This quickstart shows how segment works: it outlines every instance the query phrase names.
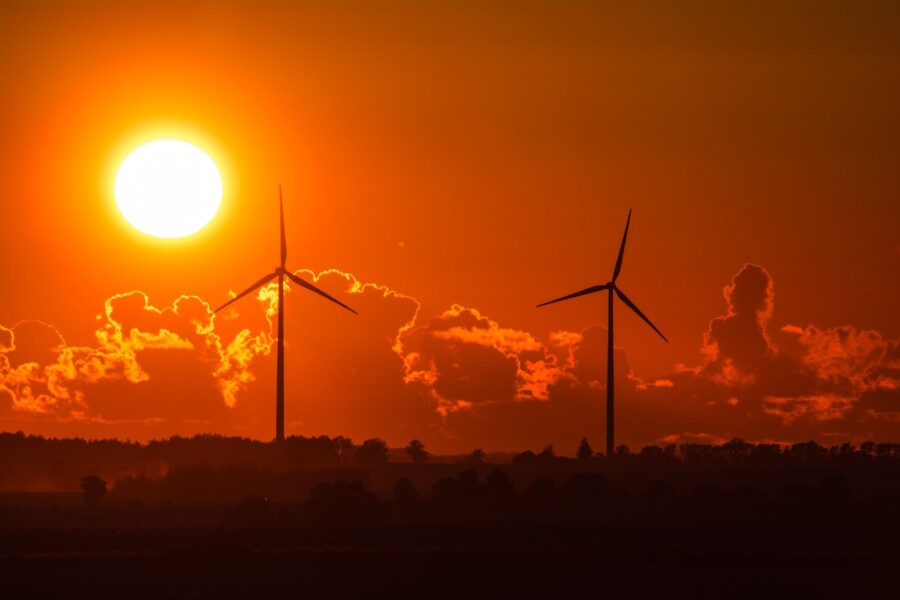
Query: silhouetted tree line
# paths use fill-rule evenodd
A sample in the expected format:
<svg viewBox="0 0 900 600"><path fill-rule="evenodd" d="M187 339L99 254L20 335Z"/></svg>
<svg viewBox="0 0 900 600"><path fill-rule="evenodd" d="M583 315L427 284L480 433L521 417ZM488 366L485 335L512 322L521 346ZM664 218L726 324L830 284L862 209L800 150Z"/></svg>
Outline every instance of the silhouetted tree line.
<svg viewBox="0 0 900 600"><path fill-rule="evenodd" d="M178 436L146 443L114 440L52 439L19 433L0 433L0 486L14 489L19 481L35 478L67 479L72 489L86 472L120 479L116 487L176 490L200 487L203 481L228 480L236 492L277 486L272 470L287 471L295 467L340 468L354 467L365 468L390 462L388 445L377 437L358 444L343 436L289 437L280 444L237 437L203 434L187 438ZM538 453L529 450L515 455L512 460L514 467L570 470L574 469L595 470L614 464L616 468L721 468L744 469L837 468L843 471L873 468L900 469L900 444L867 442L857 446L849 443L827 447L811 441L784 446L773 444L756 444L737 439L718 445L684 443L645 447L633 453L627 446L618 446L613 460L594 452L586 439L582 439L575 458L557 456L551 444ZM414 466L421 466L432 458L421 441L414 439L405 447L405 453ZM477 449L457 462L465 469L476 469L485 463L485 451ZM163 480L137 475L121 481L120 474L133 472L168 473Z"/></svg>
<svg viewBox="0 0 900 600"><path fill-rule="evenodd" d="M264 466L310 466L373 465L387 462L389 454L387 444L379 438L373 438L356 445L350 438L321 436L315 437L291 436L279 444L238 437L203 434L187 437L175 436L162 440L154 440L145 444L125 440L86 440L79 438L56 439L39 436L5 432L0 434L0 477L15 479L14 474L26 477L32 472L52 477L77 470L79 476L86 471L122 471L159 462L171 469L177 466L203 464L212 465L245 464Z"/></svg>
<svg viewBox="0 0 900 600"><path fill-rule="evenodd" d="M494 468L488 475L485 481L481 481L477 470L469 469L460 472L456 477L444 478L435 483L432 489L432 498L436 500L491 500L506 501L520 498L518 491L506 471ZM537 479L527 486L522 497L526 500L546 500L555 498L570 499L593 499L616 495L623 495L621 491L612 489L601 473L576 473L559 486L551 479ZM397 497L397 489L395 485L395 500Z"/></svg>
<svg viewBox="0 0 900 600"><path fill-rule="evenodd" d="M179 465L171 469L163 477L149 477L142 474L125 476L115 481L114 490L120 494L227 494L262 495L285 494L289 496L302 495L321 482L341 478L349 478L363 482L368 482L368 473L360 467L331 467L312 469L298 467L286 468L241 464L214 465L207 463Z"/></svg>
<svg viewBox="0 0 900 600"><path fill-rule="evenodd" d="M351 481L339 480L334 482L323 482L315 486L311 491L305 506L307 520L314 523L372 523L380 520L382 511L382 504L376 495L367 489L361 481Z"/></svg>
<svg viewBox="0 0 900 600"><path fill-rule="evenodd" d="M517 491L514 483L506 472L500 469L493 469L483 482L474 468L459 472L457 476L442 479L435 483L431 492L431 498L438 501L513 500L535 501L622 498L628 496L659 500L681 497L748 500L755 501L774 500L799 502L811 506L825 502L845 502L854 498L854 492L844 476L839 473L821 475L812 483L802 479L790 479L769 492L753 481L740 481L728 487L701 480L679 492L674 484L664 479L650 479L642 489L631 491L612 487L603 474L595 472L576 473L559 485L553 479L539 478L526 485L521 496ZM406 503L419 500L421 495L409 479L402 478L394 485L394 501ZM892 493L887 487L878 487L870 498L894 502L900 499L900 486L896 486Z"/></svg>
<svg viewBox="0 0 900 600"><path fill-rule="evenodd" d="M577 472L559 485L552 479L541 478L533 480L520 495L506 470L493 468L483 480L477 469L463 469L457 475L438 480L432 487L429 496L424 496L408 477L400 477L393 486L393 501L399 511L407 510L418 502L454 503L473 508L486 503L528 503L552 507L566 501L598 501L629 498L657 502L667 502L677 497L715 500L714 506L720 506L723 500L730 498L737 502L792 502L811 509L817 506L832 507L851 501L855 497L845 478L840 474L825 475L812 484L802 480L789 480L774 491L767 491L754 483L745 481L727 487L700 480L693 487L676 490L676 486L664 479L649 479L643 489L630 492L612 487L604 475L596 472ZM244 500L225 514L223 521L225 525L244 526L292 525L305 522L318 524L373 523L380 521L384 513L384 500L368 488L366 481L337 478L320 482L310 488L305 502L282 503L271 506L266 496L248 494ZM890 494L886 488L876 491L873 499L888 501L891 505L900 499L900 489Z"/></svg>
<svg viewBox="0 0 900 600"><path fill-rule="evenodd" d="M228 526L249 527L260 527L272 525L294 525L305 522L319 524L357 524L374 523L381 520L383 509L382 503L376 495L368 489L364 483L358 480L350 481L340 479L333 481L321 482L311 489L307 500L302 503L290 503L272 506L267 497L260 495L247 495L242 502L228 510L223 516L223 524Z"/></svg>
<svg viewBox="0 0 900 600"><path fill-rule="evenodd" d="M628 447L623 445L617 447L613 459L617 465L636 466L668 467L689 466L747 468L781 468L822 466L851 467L870 465L900 465L900 444L865 442L858 446L848 443L829 447L810 441L784 446L773 444L755 444L739 439L734 439L721 445L684 443L661 446L652 445L643 447L638 453L632 453ZM571 458L558 456L554 453L552 445L548 445L541 452L525 451L513 456L513 465L549 465L573 462ZM592 454L590 444L583 438L574 462L599 465L607 463L609 459L601 454Z"/></svg>

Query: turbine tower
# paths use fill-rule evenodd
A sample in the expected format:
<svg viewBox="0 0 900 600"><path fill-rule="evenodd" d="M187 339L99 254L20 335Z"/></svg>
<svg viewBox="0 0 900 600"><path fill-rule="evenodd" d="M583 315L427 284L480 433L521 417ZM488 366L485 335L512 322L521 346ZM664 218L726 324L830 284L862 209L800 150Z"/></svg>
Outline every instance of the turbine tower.
<svg viewBox="0 0 900 600"><path fill-rule="evenodd" d="M667 339L659 330L637 307L615 283L620 274L631 214L631 210L629 210L624 233L611 281L604 284L593 286L553 300L536 305L539 307L609 289L608 302L608 349L607 372L607 427L606 446L607 458L612 459L614 452L614 372L613 297L614 293L626 305L630 308L654 330L662 339L668 343Z"/></svg>
<svg viewBox="0 0 900 600"><path fill-rule="evenodd" d="M271 273L266 275L248 288L224 304L214 311L216 313L248 294L258 289L278 277L278 321L277 346L276 399L276 443L284 440L284 282L285 276L296 284L325 298L358 315L356 311L309 283L301 279L285 268L287 253L285 232L282 193L279 185L280 227L280 265Z"/></svg>

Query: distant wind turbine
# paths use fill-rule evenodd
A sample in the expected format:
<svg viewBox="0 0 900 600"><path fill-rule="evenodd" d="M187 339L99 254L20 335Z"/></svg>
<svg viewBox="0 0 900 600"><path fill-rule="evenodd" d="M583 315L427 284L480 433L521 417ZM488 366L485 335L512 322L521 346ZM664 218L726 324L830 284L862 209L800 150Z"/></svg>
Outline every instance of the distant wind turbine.
<svg viewBox="0 0 900 600"><path fill-rule="evenodd" d="M357 312L313 285L301 279L285 268L287 251L284 222L283 202L281 192L281 187L279 187L280 223L280 264L273 273L268 274L214 311L216 313L248 294L258 289L276 277L278 278L278 320L277 353L276 408L276 441L281 442L284 438L284 278L286 277L298 285L327 299L356 314Z"/></svg>
<svg viewBox="0 0 900 600"><path fill-rule="evenodd" d="M607 373L607 426L606 449L607 457L612 459L614 452L614 387L613 304L613 293L651 327L662 339L668 343L667 339L659 330L616 285L616 281L620 273L631 214L631 210L629 210L626 226L611 281L601 285L596 285L562 297L536 305L539 307L609 289L608 302L608 350Z"/></svg>

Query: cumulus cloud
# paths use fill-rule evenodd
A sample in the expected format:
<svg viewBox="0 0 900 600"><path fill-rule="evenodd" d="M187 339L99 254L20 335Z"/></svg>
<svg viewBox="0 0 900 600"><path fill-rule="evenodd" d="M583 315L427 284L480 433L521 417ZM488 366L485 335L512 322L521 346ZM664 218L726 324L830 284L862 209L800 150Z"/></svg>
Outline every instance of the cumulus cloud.
<svg viewBox="0 0 900 600"><path fill-rule="evenodd" d="M212 431L266 437L271 427L258 424L272 420L272 360L275 341L273 327L277 312L277 285L271 284L215 316L204 299L183 295L167 306L156 306L144 292L136 291L110 296L99 316L93 345L69 346L53 326L28 321L0 329L0 421L8 427L76 435L130 435L142 437ZM375 389L392 392L392 400L375 407L354 411L377 427L383 414L398 418L397 410L385 410L398 397L410 406L399 355L400 336L416 321L418 301L384 286L360 281L349 274L333 270L318 273L298 271L325 289L347 295L377 323L355 321L362 326L351 331L332 317L324 320L317 311L334 306L317 298L303 313L313 318L289 322L287 341L289 390L312 391L311 398L330 400L305 407L310 421L330 424L335 435L343 431L334 425L334 414L352 421L350 404L361 397L365 403ZM408 411L406 415L435 411L425 403ZM354 388L335 373L351 373ZM292 298L294 289L288 283L285 294Z"/></svg>
<svg viewBox="0 0 900 600"><path fill-rule="evenodd" d="M579 331L556 331L545 337L504 325L475 308L455 305L423 320L416 298L337 270L303 271L298 273L361 312L358 318L292 285L286 285L286 424L288 433L346 435L360 439L379 435L397 446L419 437L435 452L457 452L478 447L493 449L538 449L548 442L565 452L587 435L596 448L602 447L605 413L607 330L596 324ZM47 434L148 437L206 431L269 438L274 424L274 320L277 314L277 288L274 282L215 316L204 299L186 295L161 308L139 291L109 297L98 319L94 344L70 346L54 327L34 320L0 328L0 424ZM855 327L773 326L774 282L763 266L745 265L724 289L724 315L712 319L702 340L703 362L645 381L634 376L626 349L616 347L617 441L637 447L654 442L727 439L790 440L830 437L894 439L900 418L900 342Z"/></svg>
<svg viewBox="0 0 900 600"><path fill-rule="evenodd" d="M13 338L13 332L12 330L2 326L0 326L0 353L6 353L14 349Z"/></svg>
<svg viewBox="0 0 900 600"><path fill-rule="evenodd" d="M13 411L46 415L77 412L81 405L80 398L72 394L64 384L71 371L71 362L74 355L73 349L67 348L64 339L53 326L37 321L24 321L4 330L3 351L0 360L0 397L6 396L10 400L8 407Z"/></svg>
<svg viewBox="0 0 900 600"><path fill-rule="evenodd" d="M504 448L541 447L548 443L573 445L589 433L598 441L602 425L601 415L605 410L603 400L606 378L607 333L605 327L591 326L580 332L556 331L544 342L528 332L505 327L473 308L454 305L426 324L410 329L403 338L406 382L434 398L441 420L441 432L463 447L487 446ZM617 394L633 394L639 382L632 374L627 355L623 349L616 347Z"/></svg>
<svg viewBox="0 0 900 600"><path fill-rule="evenodd" d="M0 398L4 395L10 400L4 407L26 418L42 415L64 420L104 422L117 412L136 415L134 398L140 396L139 386L152 379L147 366L155 364L151 356L163 352L176 352L178 363L184 354L193 354L206 363L213 359L207 352L207 337L210 331L209 316L203 317L205 310L198 298L181 297L169 308L159 309L151 305L141 291L112 296L106 301L96 334L96 344L89 346L69 346L54 326L34 321L27 321L11 327L12 348L3 351L5 360L0 371ZM121 394L119 401L106 401L105 396ZM165 404L150 401L148 407ZM153 418L153 414L143 414L144 418ZM121 407L119 411L105 409Z"/></svg>
<svg viewBox="0 0 900 600"><path fill-rule="evenodd" d="M547 400L548 388L561 374L555 355L551 354L543 343L527 332L502 327L473 308L454 305L424 325L410 328L402 334L399 348L406 370L405 378L408 383L421 385L437 402L439 412L445 414L476 404L532 399Z"/></svg>
<svg viewBox="0 0 900 600"><path fill-rule="evenodd" d="M705 336L703 351L709 360L705 367L707 373L724 381L738 383L754 376L772 356L774 350L768 337L766 329L772 313L774 292L771 278L763 267L748 264L734 277L731 284L725 287L724 294L727 304L727 315L713 319Z"/></svg>
<svg viewBox="0 0 900 600"><path fill-rule="evenodd" d="M849 326L822 329L813 325L804 327L788 324L772 332L770 325L774 301L774 284L768 272L761 266L749 264L743 267L724 290L727 307L726 314L712 320L704 339L705 363L668 376L673 385L648 391L652 404L665 410L674 405L684 409L680 415L674 415L669 428L754 439L798 439L827 436L841 436L851 439L884 435L887 430L876 421L891 422L900 410L900 365L897 360L897 341L886 341L878 332L862 330Z"/></svg>

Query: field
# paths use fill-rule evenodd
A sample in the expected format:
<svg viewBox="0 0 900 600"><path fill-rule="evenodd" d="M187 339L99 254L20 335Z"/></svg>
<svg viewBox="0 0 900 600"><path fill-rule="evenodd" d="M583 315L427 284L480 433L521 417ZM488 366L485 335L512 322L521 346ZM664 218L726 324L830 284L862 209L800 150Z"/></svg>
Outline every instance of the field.
<svg viewBox="0 0 900 600"><path fill-rule="evenodd" d="M898 597L896 565L900 564L900 504L895 496L800 500L763 495L759 497L674 495L659 497L624 492L594 499L424 500L409 502L382 501L382 517L375 523L311 523L303 517L303 503L268 501L264 518L236 524L228 518L235 506L200 497L126 499L112 494L98 507L84 507L79 493L7 493L0 496L0 576L13 597L87 597L198 598L247 597L270 590L295 595L423 597L528 597L578 593L595 597L616 593L645 598L649 593L696 597ZM633 481L635 476L621 473L611 481Z"/></svg>

